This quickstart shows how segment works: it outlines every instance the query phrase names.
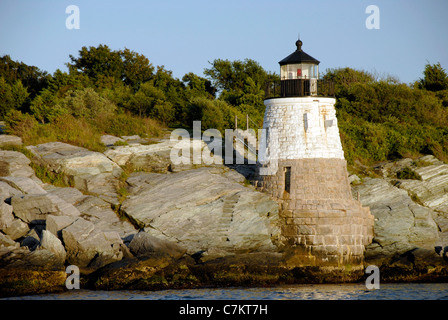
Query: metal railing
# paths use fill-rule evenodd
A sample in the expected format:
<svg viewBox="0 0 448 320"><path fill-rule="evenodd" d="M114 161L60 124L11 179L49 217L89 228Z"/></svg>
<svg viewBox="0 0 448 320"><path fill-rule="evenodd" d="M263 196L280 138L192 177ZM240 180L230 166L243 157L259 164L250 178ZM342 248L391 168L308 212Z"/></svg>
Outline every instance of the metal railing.
<svg viewBox="0 0 448 320"><path fill-rule="evenodd" d="M285 97L302 97L309 96L332 97L335 95L334 82L325 80L301 79L289 79L285 80L279 80L270 82L266 84L265 91L265 99Z"/></svg>

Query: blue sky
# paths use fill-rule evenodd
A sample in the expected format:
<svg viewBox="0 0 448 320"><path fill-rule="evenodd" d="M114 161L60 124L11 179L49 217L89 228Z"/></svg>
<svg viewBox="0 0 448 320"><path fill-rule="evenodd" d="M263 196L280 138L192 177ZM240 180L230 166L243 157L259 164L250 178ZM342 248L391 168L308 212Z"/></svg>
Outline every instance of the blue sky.
<svg viewBox="0 0 448 320"><path fill-rule="evenodd" d="M144 55L155 65L163 65L179 78L190 71L203 76L203 69L209 67L209 61L219 58L232 60L250 58L259 62L267 70L279 73L278 62L295 50L295 42L299 32L303 43L303 50L320 61L321 72L328 68L349 67L375 72L380 75L393 75L406 84L421 78L425 64L439 62L448 70L448 0L317 0L313 1L291 0L270 1L262 0L199 1L191 0L140 1L136 0L119 1L81 0L0 0L0 55L10 54L11 58L53 73L57 68L66 71L65 63L69 62L69 54L76 56L81 47L105 44L115 50L128 48ZM77 5L80 11L80 30L70 30L66 28L65 21L69 15L64 12L68 5ZM380 29L366 29L365 22L369 15L365 12L368 5L376 5L380 11Z"/></svg>

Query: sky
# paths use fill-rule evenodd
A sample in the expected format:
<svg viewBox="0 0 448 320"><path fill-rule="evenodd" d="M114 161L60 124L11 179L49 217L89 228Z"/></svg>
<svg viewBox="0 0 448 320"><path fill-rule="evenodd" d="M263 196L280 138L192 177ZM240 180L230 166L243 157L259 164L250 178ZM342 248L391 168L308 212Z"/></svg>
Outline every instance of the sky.
<svg viewBox="0 0 448 320"><path fill-rule="evenodd" d="M70 62L70 55L77 57L81 48L104 44L115 50L127 48L146 56L154 66L162 65L180 79L189 71L204 77L203 72L214 59L243 60L247 58L257 61L265 70L279 73L278 62L296 50L295 43L300 33L304 51L320 61L320 72L333 68L349 67L372 72L381 77L392 76L405 83L411 83L422 77L425 65L440 62L443 68L448 69L448 0L442 0L283 0L228 0L224 1L168 0L128 0L124 1L80 0L0 0L0 56L9 55L14 60L23 62L53 74L57 69L68 71L65 64ZM72 12L66 13L66 9L70 4L79 7L79 29L67 29L66 22ZM380 13L374 17L366 8L374 4ZM376 25L379 29L366 28L366 20Z"/></svg>

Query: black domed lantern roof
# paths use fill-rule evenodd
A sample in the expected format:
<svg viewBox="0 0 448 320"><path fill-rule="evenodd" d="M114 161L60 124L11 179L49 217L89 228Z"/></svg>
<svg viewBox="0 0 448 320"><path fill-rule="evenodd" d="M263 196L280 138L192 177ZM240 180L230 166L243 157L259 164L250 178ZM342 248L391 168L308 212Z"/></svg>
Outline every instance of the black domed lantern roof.
<svg viewBox="0 0 448 320"><path fill-rule="evenodd" d="M280 66L287 64L306 63L318 64L321 62L319 61L303 51L302 48L303 43L300 39L296 41L296 45L297 47L296 51L291 54L279 62Z"/></svg>

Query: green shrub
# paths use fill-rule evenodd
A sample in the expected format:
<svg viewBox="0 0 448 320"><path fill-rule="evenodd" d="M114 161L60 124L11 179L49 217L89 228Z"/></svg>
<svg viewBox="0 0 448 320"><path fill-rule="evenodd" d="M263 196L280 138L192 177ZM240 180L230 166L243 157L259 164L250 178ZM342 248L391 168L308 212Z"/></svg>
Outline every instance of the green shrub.
<svg viewBox="0 0 448 320"><path fill-rule="evenodd" d="M422 180L421 176L417 173L408 167L406 167L397 172L397 178L400 179L409 179L418 180Z"/></svg>

